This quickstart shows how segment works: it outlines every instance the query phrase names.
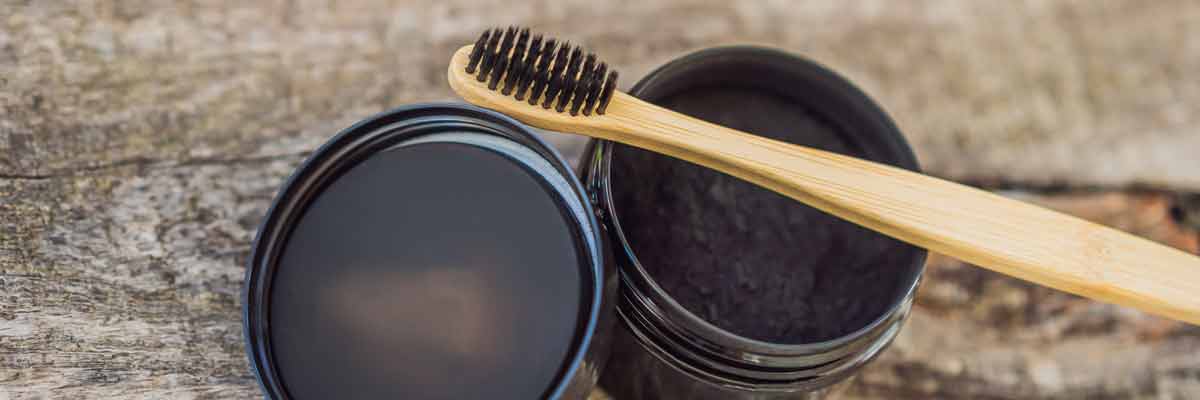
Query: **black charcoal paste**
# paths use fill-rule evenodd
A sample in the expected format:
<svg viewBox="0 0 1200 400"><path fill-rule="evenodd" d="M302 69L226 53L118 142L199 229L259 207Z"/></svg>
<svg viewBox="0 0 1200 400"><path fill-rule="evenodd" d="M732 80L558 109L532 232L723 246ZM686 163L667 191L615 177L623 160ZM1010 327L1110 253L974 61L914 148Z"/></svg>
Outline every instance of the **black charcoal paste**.
<svg viewBox="0 0 1200 400"><path fill-rule="evenodd" d="M623 145L615 145L612 162L612 192L621 227L640 263L660 286L688 310L719 327L740 336L773 343L799 344L830 340L858 330L886 313L901 287L916 249L739 179L688 162ZM659 103L665 107L722 125L779 140L861 157L861 149L790 99L754 90L725 87L700 87L679 92Z"/></svg>

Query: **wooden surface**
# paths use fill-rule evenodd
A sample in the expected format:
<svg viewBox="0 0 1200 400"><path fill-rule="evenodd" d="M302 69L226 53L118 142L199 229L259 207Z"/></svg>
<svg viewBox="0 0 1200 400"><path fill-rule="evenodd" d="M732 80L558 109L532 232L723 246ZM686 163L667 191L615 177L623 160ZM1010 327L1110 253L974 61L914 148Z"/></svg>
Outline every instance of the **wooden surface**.
<svg viewBox="0 0 1200 400"><path fill-rule="evenodd" d="M85 2L0 0L0 399L71 398L258 398L243 352L238 298L249 239L279 183L303 157L337 130L376 111L411 102L453 98L445 82L445 57L489 26L518 23L562 35L595 50L622 71L624 88L655 66L693 48L742 42L771 44L808 55L849 77L882 104L911 139L924 166L936 174L986 186L1196 252L1200 219L1200 166L1200 91L1199 4L1191 1L1010 2L906 1L737 2L733 5L647 0L611 5L595 1L481 2L342 1ZM1200 399L1200 329L1047 290L934 256L911 320L895 344L857 380L847 399ZM567 154L577 158L582 142L554 136Z"/></svg>
<svg viewBox="0 0 1200 400"><path fill-rule="evenodd" d="M901 240L1000 273L1103 302L1133 307L1146 312L1200 325L1200 257L1088 221L956 183L878 163L756 136L667 110L621 92L614 93L605 114L578 116L530 104L492 88L465 71L474 46L465 46L456 51L448 65L448 83L467 102L500 111L534 127L620 142L696 163L754 183L824 211ZM492 81L504 81L503 72L492 72ZM571 93L559 93L559 105L570 99Z"/></svg>

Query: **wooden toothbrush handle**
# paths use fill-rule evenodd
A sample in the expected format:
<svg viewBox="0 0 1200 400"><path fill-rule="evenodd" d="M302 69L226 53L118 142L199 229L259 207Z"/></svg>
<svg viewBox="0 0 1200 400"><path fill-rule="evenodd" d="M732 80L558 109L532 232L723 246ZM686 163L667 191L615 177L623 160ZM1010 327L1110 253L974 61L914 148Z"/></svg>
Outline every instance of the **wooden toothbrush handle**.
<svg viewBox="0 0 1200 400"><path fill-rule="evenodd" d="M533 126L616 141L694 162L757 184L827 212L907 242L1009 275L1094 299L1127 306L1200 325L1200 258L1109 228L973 188L886 165L776 141L707 123L647 103L616 91L603 114L572 116L568 113L531 105L495 90L465 72L473 46L463 47L455 53L448 68L448 82L455 92L471 103L498 110Z"/></svg>
<svg viewBox="0 0 1200 400"><path fill-rule="evenodd" d="M617 93L601 121L590 128L598 136L691 161L757 184L837 216L910 243L1011 276L1097 300L1134 307L1152 313L1200 325L1200 258L1120 231L967 186L886 165L824 151L780 142L711 124L654 106L622 93Z"/></svg>

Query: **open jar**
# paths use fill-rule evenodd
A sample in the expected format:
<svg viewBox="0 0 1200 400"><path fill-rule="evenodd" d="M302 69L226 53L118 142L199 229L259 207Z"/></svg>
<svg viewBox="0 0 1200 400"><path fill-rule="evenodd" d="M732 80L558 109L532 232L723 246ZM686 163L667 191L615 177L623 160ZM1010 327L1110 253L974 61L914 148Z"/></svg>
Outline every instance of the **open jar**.
<svg viewBox="0 0 1200 400"><path fill-rule="evenodd" d="M616 399L826 399L891 342L907 317L925 263L925 251L839 219L752 184L682 161L613 142L591 141L580 171L610 236L621 281L617 308L622 327L616 331L612 356L600 383ZM863 93L836 74L812 62L780 51L754 47L726 47L700 51L667 63L641 80L629 93L647 101L718 124L775 139L851 155L914 170L918 168L914 154L888 116Z"/></svg>

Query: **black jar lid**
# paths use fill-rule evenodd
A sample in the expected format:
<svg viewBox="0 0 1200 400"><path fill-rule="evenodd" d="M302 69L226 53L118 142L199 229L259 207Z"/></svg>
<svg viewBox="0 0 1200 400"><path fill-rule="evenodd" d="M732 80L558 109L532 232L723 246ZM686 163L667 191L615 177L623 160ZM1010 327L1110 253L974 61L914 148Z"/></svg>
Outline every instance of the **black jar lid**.
<svg viewBox="0 0 1200 400"><path fill-rule="evenodd" d="M422 103L383 113L346 129L310 156L281 189L259 230L248 265L243 316L248 353L265 393L271 398L557 398L579 385L595 346L605 282L601 240L593 212L581 186L560 156L522 125L499 114L467 105Z"/></svg>

